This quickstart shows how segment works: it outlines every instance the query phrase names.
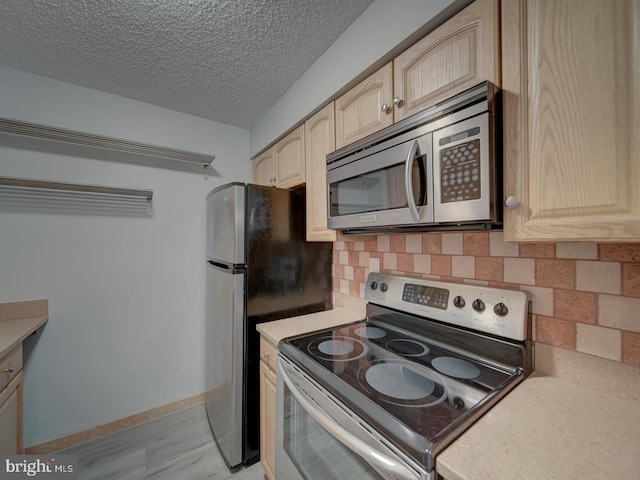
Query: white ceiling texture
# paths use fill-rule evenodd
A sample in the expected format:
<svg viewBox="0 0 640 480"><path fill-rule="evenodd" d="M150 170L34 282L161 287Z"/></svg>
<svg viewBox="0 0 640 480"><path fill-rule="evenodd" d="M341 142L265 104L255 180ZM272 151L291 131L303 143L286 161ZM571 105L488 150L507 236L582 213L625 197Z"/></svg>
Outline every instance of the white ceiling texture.
<svg viewBox="0 0 640 480"><path fill-rule="evenodd" d="M239 127L250 128L374 0L0 0L0 65L95 89Z"/></svg>

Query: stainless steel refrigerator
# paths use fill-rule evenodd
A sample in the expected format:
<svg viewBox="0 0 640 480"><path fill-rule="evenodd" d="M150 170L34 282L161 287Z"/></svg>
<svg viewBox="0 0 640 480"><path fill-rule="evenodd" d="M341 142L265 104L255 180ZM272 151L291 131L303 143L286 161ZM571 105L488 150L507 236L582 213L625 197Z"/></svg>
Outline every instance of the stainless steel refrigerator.
<svg viewBox="0 0 640 480"><path fill-rule="evenodd" d="M219 449L231 471L259 460L259 335L255 329L258 323L330 309L332 244L325 242L305 242L305 191L288 190L242 183L232 183L215 188L207 197L207 306L206 311L207 389L206 408L210 425Z"/></svg>

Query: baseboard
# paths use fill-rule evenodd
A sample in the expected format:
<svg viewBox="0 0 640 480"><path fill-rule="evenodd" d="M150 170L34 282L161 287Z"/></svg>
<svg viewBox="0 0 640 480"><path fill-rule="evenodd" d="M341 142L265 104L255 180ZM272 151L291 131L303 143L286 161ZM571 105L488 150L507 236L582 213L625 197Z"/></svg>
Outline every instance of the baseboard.
<svg viewBox="0 0 640 480"><path fill-rule="evenodd" d="M25 454L47 454L55 452L111 434L167 415L205 402L206 393L201 393L190 397L134 414L85 429L25 448Z"/></svg>

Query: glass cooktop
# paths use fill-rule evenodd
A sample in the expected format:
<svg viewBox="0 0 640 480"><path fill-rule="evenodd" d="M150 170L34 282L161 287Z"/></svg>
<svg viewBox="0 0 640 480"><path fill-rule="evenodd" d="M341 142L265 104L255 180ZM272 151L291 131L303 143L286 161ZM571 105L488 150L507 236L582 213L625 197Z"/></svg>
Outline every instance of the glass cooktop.
<svg viewBox="0 0 640 480"><path fill-rule="evenodd" d="M315 378L320 381L334 375L348 385L383 409L416 433L433 442L461 417L491 393L513 377L512 373L486 365L419 336L410 336L385 325L366 321L289 339L285 342L294 347L296 357L305 357L313 362L303 362L313 367Z"/></svg>

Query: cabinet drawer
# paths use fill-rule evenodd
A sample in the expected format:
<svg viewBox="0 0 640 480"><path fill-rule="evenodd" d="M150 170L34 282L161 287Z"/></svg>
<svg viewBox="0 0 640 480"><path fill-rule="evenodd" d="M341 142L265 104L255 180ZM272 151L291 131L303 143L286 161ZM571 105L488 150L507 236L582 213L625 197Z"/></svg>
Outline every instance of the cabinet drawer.
<svg viewBox="0 0 640 480"><path fill-rule="evenodd" d="M19 344L11 351L0 360L0 390L4 389L7 384L22 370L22 344Z"/></svg>
<svg viewBox="0 0 640 480"><path fill-rule="evenodd" d="M261 337L260 342L260 351L261 359L272 371L276 372L277 358L277 350L275 346Z"/></svg>

